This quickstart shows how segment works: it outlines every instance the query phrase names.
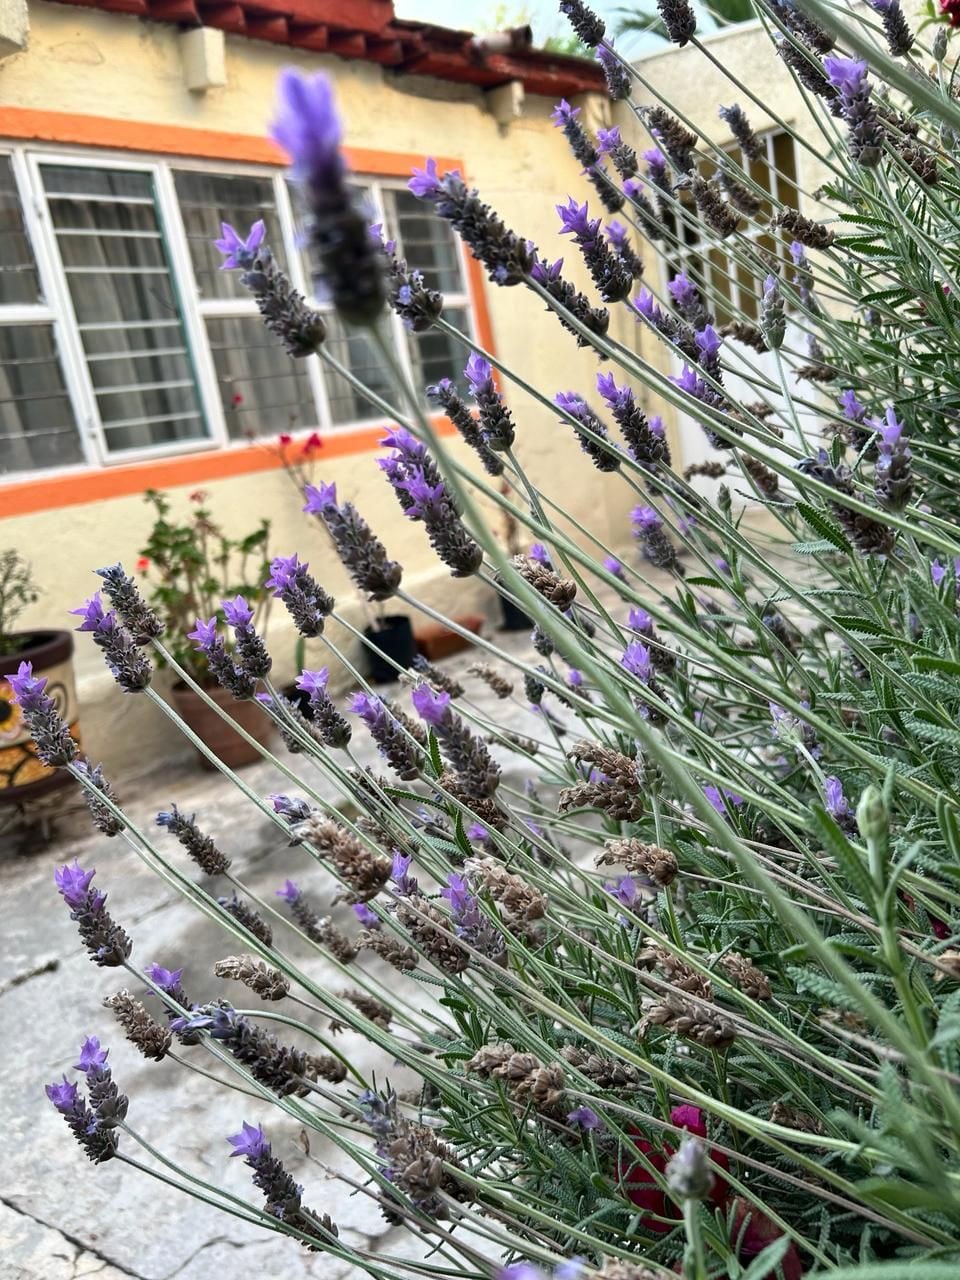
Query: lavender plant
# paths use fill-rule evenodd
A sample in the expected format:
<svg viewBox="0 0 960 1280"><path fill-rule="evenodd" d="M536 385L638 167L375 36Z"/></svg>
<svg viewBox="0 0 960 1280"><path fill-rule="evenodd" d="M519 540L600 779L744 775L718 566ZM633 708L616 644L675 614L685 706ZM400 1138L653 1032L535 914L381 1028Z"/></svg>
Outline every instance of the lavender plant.
<svg viewBox="0 0 960 1280"><path fill-rule="evenodd" d="M567 103L556 118L620 229L604 235L578 193L558 193L561 226L581 249L599 298L586 297L457 175L428 161L409 186L461 235L497 287L530 289L557 319L556 341L592 348L601 363L597 388L539 388L457 330L374 234L361 234L328 85L286 76L276 135L291 154L329 296L346 319L367 325L396 384L391 400L366 390L328 349L257 234L224 236L230 265L253 275L271 329L311 328L313 351L391 419L383 475L453 577L478 575L534 618L533 655L485 641L461 683L422 668L408 700L386 701L361 684L342 715L320 671L300 677L323 714L307 723L271 685L269 656L241 601L223 604L238 640L228 662L203 619L194 633L213 673L240 698L255 692L291 747L334 787L260 749L289 780L291 793L262 797L213 757L238 794L275 824L293 874L273 903L258 900L206 831L174 808L157 816L205 872L230 882L229 899L190 875L121 809L104 779L70 752L54 706L25 663L14 682L26 720L49 760L71 771L109 828L248 954L224 958L216 972L271 1002L269 1031L225 997L195 1006L179 971L141 970L90 869L64 867L56 881L91 958L161 999L167 1027L125 988L108 1001L125 1035L160 1069L199 1070L249 1094L230 1141L265 1204L232 1194L143 1144L95 1038L80 1052L88 1098L68 1079L47 1091L90 1160L124 1159L235 1215L385 1278L408 1275L535 1280L836 1276L838 1280L947 1280L960 1264L960 1113L958 1039L960 544L956 529L958 143L960 120L940 39L932 76L916 61L929 53L891 4L842 16L819 0L757 0L759 17L804 90L830 173L816 222L788 206L772 210L784 253L767 251L744 225L769 216L748 163L757 143L746 105L717 104L741 150L723 154L663 104L623 108L642 145L590 138ZM285 1169L270 1109L335 1142L357 1165L349 1182L425 1243L422 1258L350 1249ZM507 402L529 394L578 435L585 462L632 491L634 556L565 514L561 497L522 468L523 433ZM465 465L432 429L419 389L407 385L378 326L386 299L414 326L432 324L462 342L477 416L447 386L429 389L478 456ZM303 492L359 592L424 610L365 516L323 482ZM161 637L149 606L127 580L110 616L82 611L124 689L174 715L150 685L144 647L205 695ZM688 224L754 282L753 310L718 323L730 303L691 273L631 294L641 234L671 263ZM270 585L298 628L345 661L320 624L339 608L293 553L273 562ZM668 404L701 425L715 457L679 473L658 418ZM302 1014L303 1004L376 1045L384 1071L368 1080ZM682 370L668 375L608 334L609 307L621 305ZM504 701L523 688L538 730L520 739L471 694L474 678ZM625 79L632 75L587 4L561 0L575 32ZM347 934L304 887L314 861L334 875L358 920ZM530 536L530 554L506 554L478 511L481 497ZM732 392L729 338L773 355L780 379L736 361L751 398ZM660 5L669 37L708 56L687 5ZM386 776L357 768L349 744L364 733L378 745ZM309 975L313 952L341 970L354 990L339 993ZM382 1082L398 1062L421 1084L401 1095ZM744 498L766 515L766 542L744 522ZM700 474L725 482L712 502L694 484ZM286 1043L293 1031L310 1037L317 1053ZM384 982L385 965L417 983Z"/></svg>

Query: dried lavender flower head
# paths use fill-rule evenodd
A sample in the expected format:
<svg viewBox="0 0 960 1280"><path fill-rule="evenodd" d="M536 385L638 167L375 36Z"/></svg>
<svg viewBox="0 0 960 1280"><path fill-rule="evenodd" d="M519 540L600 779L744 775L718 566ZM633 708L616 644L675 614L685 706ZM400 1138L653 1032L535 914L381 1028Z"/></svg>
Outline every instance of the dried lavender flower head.
<svg viewBox="0 0 960 1280"><path fill-rule="evenodd" d="M278 110L270 134L289 154L295 179L300 183L308 218L307 235L317 263L315 282L346 322L358 325L372 325L382 312L386 299L385 258L369 232L369 223L348 184L347 172L341 151L342 127L335 107L330 79L323 73L308 77L289 67L280 74Z"/></svg>

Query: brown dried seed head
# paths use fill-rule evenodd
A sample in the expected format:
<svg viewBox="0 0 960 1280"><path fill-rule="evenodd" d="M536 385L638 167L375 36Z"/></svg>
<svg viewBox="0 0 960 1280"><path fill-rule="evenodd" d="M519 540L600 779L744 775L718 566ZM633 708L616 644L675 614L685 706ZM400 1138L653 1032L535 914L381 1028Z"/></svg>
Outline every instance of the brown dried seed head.
<svg viewBox="0 0 960 1280"><path fill-rule="evenodd" d="M566 1062L577 1069L602 1088L615 1088L635 1084L638 1078L638 1072L632 1067L627 1065L575 1046L565 1046L560 1053Z"/></svg>
<svg viewBox="0 0 960 1280"><path fill-rule="evenodd" d="M418 953L412 948L386 932L365 930L359 935L359 943L362 948L373 952L399 971L411 971L417 968L419 960Z"/></svg>
<svg viewBox="0 0 960 1280"><path fill-rule="evenodd" d="M397 918L438 967L449 973L459 974L468 967L470 960L469 954L452 933L450 919L421 896L414 904L406 900L400 902L397 909Z"/></svg>
<svg viewBox="0 0 960 1280"><path fill-rule="evenodd" d="M172 1042L171 1032L152 1018L145 1006L126 989L122 989L104 998L103 1005L111 1009L129 1039L146 1058L159 1061L164 1057Z"/></svg>
<svg viewBox="0 0 960 1280"><path fill-rule="evenodd" d="M656 884L662 886L670 885L678 873L678 863L674 854L659 846L642 842L636 839L629 838L610 841L596 858L596 864L621 863L630 874L638 874L646 876Z"/></svg>
<svg viewBox="0 0 960 1280"><path fill-rule="evenodd" d="M513 693L513 685L493 667L488 664L474 663L467 668L468 673L476 676L485 682L498 698L506 699Z"/></svg>
<svg viewBox="0 0 960 1280"><path fill-rule="evenodd" d="M723 1051L731 1046L736 1036L734 1027L721 1016L676 993L669 993L666 997L648 1008L641 1024L641 1035L649 1025L663 1026L678 1035L694 1042L705 1048Z"/></svg>
<svg viewBox="0 0 960 1280"><path fill-rule="evenodd" d="M604 1280L667 1280L668 1273L664 1271L656 1271L642 1264L636 1264L607 1259L598 1275Z"/></svg>
<svg viewBox="0 0 960 1280"><path fill-rule="evenodd" d="M347 1072L346 1066L340 1059L330 1055L307 1055L307 1061L309 1070L313 1078L320 1078L333 1083L340 1083L346 1078Z"/></svg>
<svg viewBox="0 0 960 1280"><path fill-rule="evenodd" d="M357 990L345 990L340 992L341 998L348 1000L367 1018L385 1029L389 1028L393 1016L392 1011L387 1005L364 992Z"/></svg>
<svg viewBox="0 0 960 1280"><path fill-rule="evenodd" d="M542 596L562 612L567 610L573 603L577 594L577 586L572 580L562 579L554 571L537 561L523 556L515 556L511 562L522 578Z"/></svg>
<svg viewBox="0 0 960 1280"><path fill-rule="evenodd" d="M301 824L298 834L319 852L327 856L350 889L352 901L367 901L380 892L390 876L391 860L371 850L354 834L331 820L317 816L312 816Z"/></svg>
<svg viewBox="0 0 960 1280"><path fill-rule="evenodd" d="M796 1108L783 1103L778 1102L773 1104L770 1110L770 1120L777 1124L800 1131L815 1134L823 1134L823 1126L821 1121Z"/></svg>
<svg viewBox="0 0 960 1280"><path fill-rule="evenodd" d="M636 955L636 963L638 968L650 971L655 969L662 974L665 981L678 990L706 1001L712 1000L713 994L711 981L694 969L683 960L659 945L647 943Z"/></svg>
<svg viewBox="0 0 960 1280"><path fill-rule="evenodd" d="M502 863L492 858L468 859L464 869L482 885L496 902L502 905L507 915L518 921L532 921L542 919L546 911L548 899L518 876L507 872Z"/></svg>
<svg viewBox="0 0 960 1280"><path fill-rule="evenodd" d="M265 963L250 956L230 956L215 963L214 972L216 976L240 981L263 999L273 1001L283 999L289 993L289 982L278 970L268 967Z"/></svg>
<svg viewBox="0 0 960 1280"><path fill-rule="evenodd" d="M766 975L738 952L729 952L718 958L717 964L730 979L748 998L759 1001L766 1001L772 999L772 992Z"/></svg>
<svg viewBox="0 0 960 1280"><path fill-rule="evenodd" d="M465 1064L467 1072L475 1073L485 1077L492 1075L496 1070L503 1066L506 1062L516 1052L510 1044L496 1044L484 1046L476 1052L472 1058Z"/></svg>

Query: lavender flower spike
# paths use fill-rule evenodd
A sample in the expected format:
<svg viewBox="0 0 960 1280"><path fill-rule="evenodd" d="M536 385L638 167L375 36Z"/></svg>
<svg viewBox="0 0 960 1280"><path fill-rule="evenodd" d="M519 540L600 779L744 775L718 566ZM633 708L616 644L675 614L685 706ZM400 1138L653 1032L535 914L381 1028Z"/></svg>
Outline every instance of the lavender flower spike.
<svg viewBox="0 0 960 1280"><path fill-rule="evenodd" d="M150 664L141 652L133 636L120 623L114 611L104 612L98 591L80 608L70 612L83 618L78 631L91 633L94 643L103 650L106 664L122 690L128 693L141 691L149 685L152 672Z"/></svg>
<svg viewBox="0 0 960 1280"><path fill-rule="evenodd" d="M42 763L49 766L64 766L74 761L79 753L77 745L54 702L45 692L47 681L45 677L34 677L32 663L23 661L19 665L17 673L7 677L9 683L35 745L37 756Z"/></svg>
<svg viewBox="0 0 960 1280"><path fill-rule="evenodd" d="M696 17L690 4L685 0L657 0L657 7L670 40L681 48L696 34L697 25Z"/></svg>
<svg viewBox="0 0 960 1280"><path fill-rule="evenodd" d="M308 564L299 562L299 556L295 553L288 557L275 557L271 563L271 575L264 583L283 602L301 635L314 638L322 633L325 619L331 614L336 602L323 589L308 572Z"/></svg>
<svg viewBox="0 0 960 1280"><path fill-rule="evenodd" d="M125 573L122 565L118 563L95 571L98 576L103 579L105 591L119 618L138 644L142 644L163 635L164 625L159 616L144 600L133 578Z"/></svg>
<svg viewBox="0 0 960 1280"><path fill-rule="evenodd" d="M597 469L602 472L612 472L619 468L620 460L613 446L604 447L601 441L607 440L607 430L601 420L580 395L574 392L560 392L554 397L554 401L565 414L572 418L586 430L574 427L582 449L592 460Z"/></svg>
<svg viewBox="0 0 960 1280"><path fill-rule="evenodd" d="M265 222L261 219L254 222L246 238L240 236L230 223L221 222L221 238L213 242L215 248L225 257L220 270L239 269L248 270L255 261L260 247L265 237L266 229Z"/></svg>
<svg viewBox="0 0 960 1280"><path fill-rule="evenodd" d="M272 1155L272 1149L260 1126L253 1126L244 1122L241 1131L227 1139L233 1149L231 1156L242 1156L253 1173L253 1182L263 1194L267 1213L318 1244L304 1242L307 1248L318 1250L323 1237L337 1238L337 1228L328 1216L302 1210L302 1189L285 1169L280 1161Z"/></svg>
<svg viewBox="0 0 960 1280"><path fill-rule="evenodd" d="M499 785L500 771L483 742L472 734L463 721L452 711L450 694L443 692L437 693L424 684L417 687L411 695L414 706L419 716L436 734L442 749L467 793L479 799L486 799L492 796Z"/></svg>
<svg viewBox="0 0 960 1280"><path fill-rule="evenodd" d="M605 302L612 303L623 300L629 295L633 282L633 273L600 235L600 219L589 219L588 204L579 205L572 196L565 205L558 205L557 209L561 222L561 234L571 234L580 248L586 265L597 288Z"/></svg>
<svg viewBox="0 0 960 1280"><path fill-rule="evenodd" d="M386 600L394 594L402 579L402 569L399 563L389 560L382 542L374 535L351 502L338 503L335 483L316 486L308 484L303 491L307 502L302 510L319 517L329 533L340 558L355 584L374 601Z"/></svg>
<svg viewBox="0 0 960 1280"><path fill-rule="evenodd" d="M358 325L374 324L385 304L386 288L383 256L368 232L368 222L351 190L340 148L342 133L329 78L321 73L308 78L291 68L282 71L279 84L280 101L270 134L290 154L294 176L299 181L308 218L306 232L318 264L316 280L346 322Z"/></svg>
<svg viewBox="0 0 960 1280"><path fill-rule="evenodd" d="M365 722L381 753L402 780L411 780L419 776L420 752L397 719L390 713L381 699L375 696L359 692L354 694L348 708Z"/></svg>
<svg viewBox="0 0 960 1280"><path fill-rule="evenodd" d="M663 527L663 520L653 508L646 506L641 506L634 509L631 514L631 519L635 529L635 535L640 542L644 557L656 567L679 573L683 572L673 545Z"/></svg>
<svg viewBox="0 0 960 1280"><path fill-rule="evenodd" d="M468 360L464 373L478 407L480 431L484 442L488 448L495 452L506 452L511 448L515 437L515 429L509 409L505 406L495 384L491 364L477 352L473 352Z"/></svg>
<svg viewBox="0 0 960 1280"><path fill-rule="evenodd" d="M605 24L595 12L581 0L560 0L559 9L568 19L576 34L583 43L592 47L598 46L605 36Z"/></svg>
<svg viewBox="0 0 960 1280"><path fill-rule="evenodd" d="M121 966L132 950L132 942L121 927L115 923L105 908L106 893L90 888L96 871L82 869L75 858L73 866L65 865L57 870L54 877L57 888L70 910L71 919L77 923L81 940L95 963L103 967Z"/></svg>
<svg viewBox="0 0 960 1280"><path fill-rule="evenodd" d="M911 463L911 452L903 436L904 424L897 419L893 406L888 406L884 422L870 419L868 424L879 429L878 457L875 475L875 490L879 503L892 510L902 509L910 500L913 490L913 481Z"/></svg>
<svg viewBox="0 0 960 1280"><path fill-rule="evenodd" d="M489 446L479 425L449 378L443 378L437 383L425 388L429 400L440 407L457 430L467 445L475 451L488 475L499 476L504 472L504 463Z"/></svg>
<svg viewBox="0 0 960 1280"><path fill-rule="evenodd" d="M253 627L254 611L247 600L239 595L232 600L222 601L222 607L227 623L234 630L235 640L235 666L253 680L264 678L270 673L272 661L262 639Z"/></svg>
<svg viewBox="0 0 960 1280"><path fill-rule="evenodd" d="M867 65L865 61L835 57L824 58L823 68L831 85L839 92L842 114L848 126L848 144L852 158L867 168L878 164L883 153L884 135L876 107L871 98L871 87L867 78Z"/></svg>

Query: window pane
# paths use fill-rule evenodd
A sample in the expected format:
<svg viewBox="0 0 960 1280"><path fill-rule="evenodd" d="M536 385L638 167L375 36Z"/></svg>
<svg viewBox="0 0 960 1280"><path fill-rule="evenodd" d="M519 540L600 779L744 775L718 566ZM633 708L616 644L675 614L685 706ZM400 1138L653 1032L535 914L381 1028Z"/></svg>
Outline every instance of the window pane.
<svg viewBox="0 0 960 1280"><path fill-rule="evenodd" d="M179 170L175 175L175 184L199 293L202 298L239 298L250 296L240 283L238 272L221 270L223 258L212 242L220 236L220 222L229 222L244 238L254 222L261 218L266 224L266 243L284 270L286 261L280 223L274 200L273 180L267 177L236 176Z"/></svg>
<svg viewBox="0 0 960 1280"><path fill-rule="evenodd" d="M150 173L133 170L97 170L79 166L43 165L41 170L59 250L93 384L107 448L110 453L207 437L186 339L178 294L167 256Z"/></svg>
<svg viewBox="0 0 960 1280"><path fill-rule="evenodd" d="M25 326L0 326L0 474L80 463L83 459L72 409L64 387L52 325Z"/></svg>
<svg viewBox="0 0 960 1280"><path fill-rule="evenodd" d="M393 384L379 354L371 342L367 331L346 326L334 313L324 315L329 328L326 345L329 352L343 364L369 388L389 401L394 401ZM332 421L337 424L356 422L385 416L381 410L372 404L339 375L325 367L324 371Z"/></svg>
<svg viewBox="0 0 960 1280"><path fill-rule="evenodd" d="M0 155L0 304L34 304L40 300L40 289L32 249L27 236L10 158Z"/></svg>
<svg viewBox="0 0 960 1280"><path fill-rule="evenodd" d="M236 439L273 435L316 427L317 413L308 375L303 361L288 356L279 343L267 330L259 316L207 320L207 330L216 369L225 418L231 438Z"/></svg>
<svg viewBox="0 0 960 1280"><path fill-rule="evenodd" d="M448 377L463 395L467 392L466 382L462 371L470 354L460 342L440 329L432 328L424 332L408 336L414 370L415 385L421 389ZM449 322L462 331L469 334L469 319L464 308L448 308L443 312Z"/></svg>
<svg viewBox="0 0 960 1280"><path fill-rule="evenodd" d="M449 225L430 211L408 191L391 191L384 192L388 218L388 231L397 238L399 252L411 268L421 271L428 286L444 293L462 292L464 287L454 234Z"/></svg>

